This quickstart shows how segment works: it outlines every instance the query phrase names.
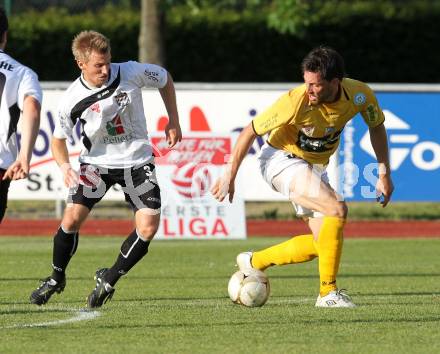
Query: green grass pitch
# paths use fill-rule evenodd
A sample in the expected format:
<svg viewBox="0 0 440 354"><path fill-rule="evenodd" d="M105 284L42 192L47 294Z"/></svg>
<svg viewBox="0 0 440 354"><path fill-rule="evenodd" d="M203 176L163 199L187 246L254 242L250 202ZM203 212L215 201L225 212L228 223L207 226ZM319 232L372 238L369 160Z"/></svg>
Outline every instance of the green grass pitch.
<svg viewBox="0 0 440 354"><path fill-rule="evenodd" d="M102 238L81 237L77 253L68 268L67 288L61 295L55 294L48 305L40 307L28 304L29 293L39 284L38 280L50 274L52 238L24 238L2 237L0 241L0 353L283 353L440 353L440 239L346 239L338 283L341 288L347 288L358 308L352 309L316 309L314 305L318 290L317 261L267 269L272 291L267 304L261 308L246 308L232 303L227 296L227 281L235 269L235 257L238 252L251 249L257 250L285 239L251 238L245 241L154 241L147 256L124 278L117 284L114 298L88 319L79 310L84 307L86 295L94 288L93 274L96 268L113 264L123 238Z"/></svg>

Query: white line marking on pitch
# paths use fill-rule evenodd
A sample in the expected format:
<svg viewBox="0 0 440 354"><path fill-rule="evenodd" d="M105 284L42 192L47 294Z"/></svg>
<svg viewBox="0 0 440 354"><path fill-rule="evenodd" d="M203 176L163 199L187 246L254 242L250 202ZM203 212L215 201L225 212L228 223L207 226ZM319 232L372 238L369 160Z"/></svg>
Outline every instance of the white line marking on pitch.
<svg viewBox="0 0 440 354"><path fill-rule="evenodd" d="M26 324L18 324L16 325L3 327L3 329L22 328L43 327L50 326L54 326L83 321L91 320L97 318L102 314L98 311L77 311L73 317L66 319L46 322Z"/></svg>

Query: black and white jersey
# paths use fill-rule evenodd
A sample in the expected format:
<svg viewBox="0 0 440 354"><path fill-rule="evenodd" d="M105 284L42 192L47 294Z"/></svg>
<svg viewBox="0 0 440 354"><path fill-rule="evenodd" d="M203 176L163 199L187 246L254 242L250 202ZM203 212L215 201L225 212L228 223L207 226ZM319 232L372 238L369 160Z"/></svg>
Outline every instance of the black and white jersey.
<svg viewBox="0 0 440 354"><path fill-rule="evenodd" d="M41 106L42 100L42 91L37 76L34 71L18 62L2 51L0 51L0 168L6 169L16 160L18 152L18 146L16 134L17 126L26 96L31 96L38 100Z"/></svg>
<svg viewBox="0 0 440 354"><path fill-rule="evenodd" d="M78 119L82 126L82 148L79 158L80 162L108 168L126 168L141 165L150 160L152 155L152 149L149 142L147 128L142 99L142 87L163 88L167 82L167 71L160 66L130 61L123 63L110 63L110 76L108 82L99 88L90 87L82 76L73 82L66 91L60 104L54 134L56 138L63 139L70 136Z"/></svg>

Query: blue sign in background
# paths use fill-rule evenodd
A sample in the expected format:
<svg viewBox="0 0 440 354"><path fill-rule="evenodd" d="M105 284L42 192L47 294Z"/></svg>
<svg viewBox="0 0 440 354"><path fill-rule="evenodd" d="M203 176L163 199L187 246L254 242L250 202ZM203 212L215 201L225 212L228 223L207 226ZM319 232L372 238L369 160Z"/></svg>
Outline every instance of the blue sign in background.
<svg viewBox="0 0 440 354"><path fill-rule="evenodd" d="M388 134L392 173L395 190L392 199L396 201L440 201L440 93L403 93L383 92L377 94L378 101L386 116L385 124ZM339 172L342 182L341 189L346 199L360 201L374 197L373 193L375 185L372 175L377 175L377 169L371 164L376 162L367 134L368 128L361 116L357 115L344 129L339 151L339 164L345 165Z"/></svg>

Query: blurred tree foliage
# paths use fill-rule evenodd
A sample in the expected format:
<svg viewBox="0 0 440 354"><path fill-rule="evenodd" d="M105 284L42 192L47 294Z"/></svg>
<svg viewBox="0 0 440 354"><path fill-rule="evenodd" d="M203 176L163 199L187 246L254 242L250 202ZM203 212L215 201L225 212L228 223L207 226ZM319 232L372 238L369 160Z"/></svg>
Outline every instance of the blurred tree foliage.
<svg viewBox="0 0 440 354"><path fill-rule="evenodd" d="M440 72L433 70L440 61L440 50L436 44L440 26L440 2L429 0L406 1L376 0L351 1L342 0L160 0L165 16L163 34L166 55L165 64L177 81L228 82L289 82L302 80L299 65L303 56L312 48L321 44L331 45L340 51L345 58L349 75L355 78L370 82L440 82ZM76 14L69 8L52 7L44 11L30 10L12 14L10 21L9 41L6 49L19 60L33 68L43 80L71 80L77 76L78 72L70 51L71 40L76 33L85 29L93 29L105 33L112 41L113 61L137 59L140 15L135 1L121 0L116 7L111 0L98 10L92 6L96 0L90 0L90 10Z"/></svg>
<svg viewBox="0 0 440 354"><path fill-rule="evenodd" d="M50 7L62 8L71 14L80 13L90 11L98 11L102 8L109 5L115 6L119 8L134 9L139 9L139 0L86 0L88 1L80 0L11 0L11 10L12 14L19 14L23 12L34 10L40 12L45 11Z"/></svg>
<svg viewBox="0 0 440 354"><path fill-rule="evenodd" d="M101 9L96 13L89 11L78 14L70 14L65 8L50 8L43 12L29 11L12 16L10 22L9 36L6 51L24 64L29 66L37 72L41 80L66 81L77 77L79 73L71 52L71 42L75 34L83 30L97 30L107 35L112 41L112 53L114 61L125 61L137 58L137 38L139 30L139 14L135 11L116 8L110 4Z"/></svg>
<svg viewBox="0 0 440 354"><path fill-rule="evenodd" d="M433 10L439 11L440 7L440 2L437 0L311 0L274 0L270 2L268 17L268 25L283 33L288 33L305 36L308 29L321 23L328 24L337 24L353 17L379 15L383 20L392 19L396 19L407 20L426 15ZM261 5L266 5L267 1L262 1Z"/></svg>

